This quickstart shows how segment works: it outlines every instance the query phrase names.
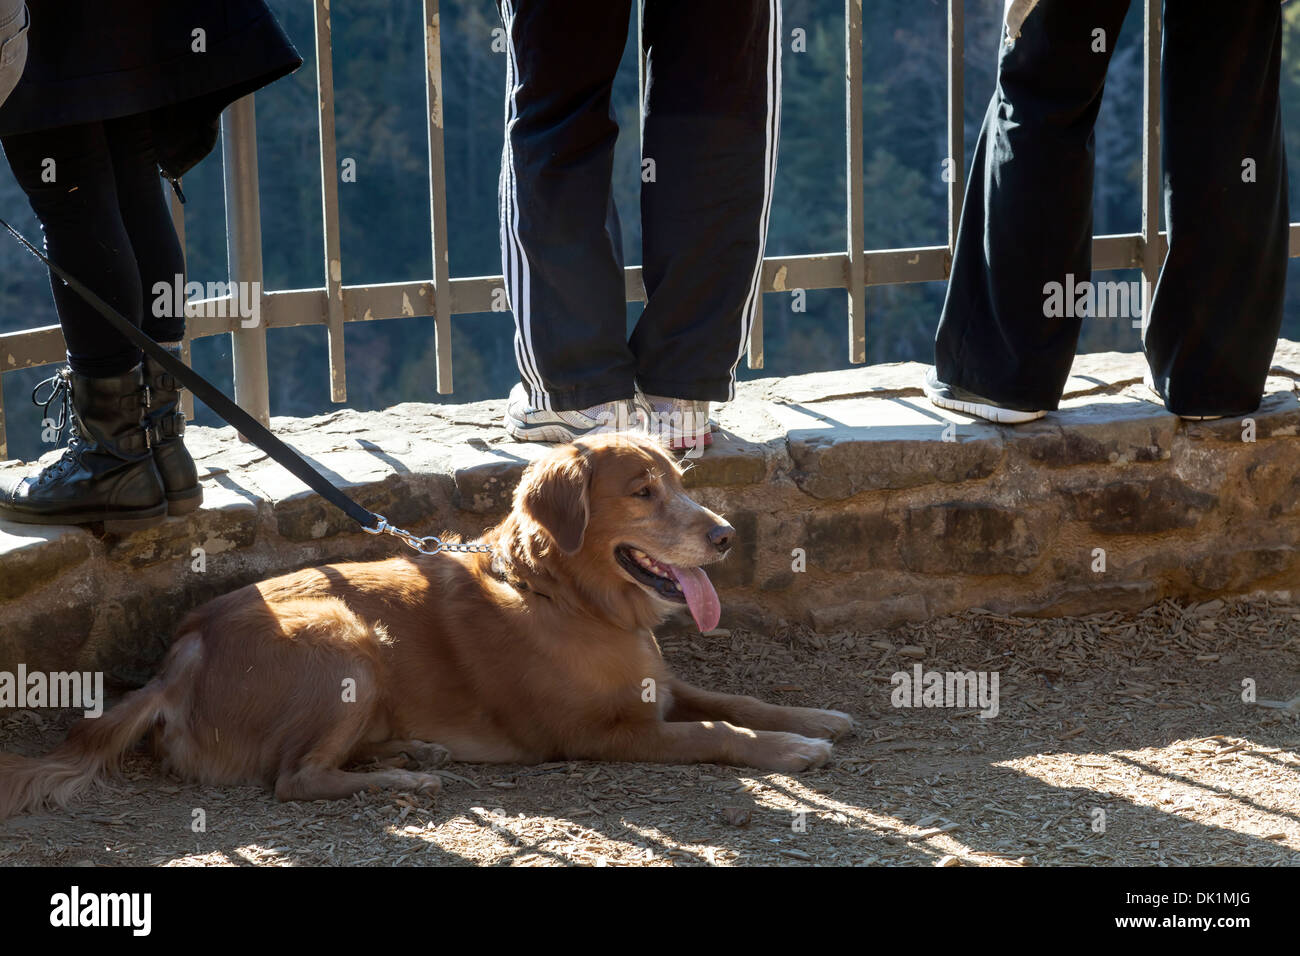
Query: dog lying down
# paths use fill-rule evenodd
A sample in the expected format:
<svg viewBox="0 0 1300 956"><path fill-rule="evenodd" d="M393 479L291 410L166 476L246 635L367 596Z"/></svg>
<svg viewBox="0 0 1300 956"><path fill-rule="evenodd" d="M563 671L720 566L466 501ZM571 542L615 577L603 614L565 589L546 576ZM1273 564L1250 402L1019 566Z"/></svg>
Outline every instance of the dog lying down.
<svg viewBox="0 0 1300 956"><path fill-rule="evenodd" d="M610 434L559 447L528 466L516 491L510 515L480 538L493 553L446 553L312 568L251 585L207 603L185 618L158 677L99 718L78 721L65 742L43 759L0 754L0 817L50 804L63 805L102 778L147 731L168 770L205 785L265 784L282 800L336 799L373 787L437 791L441 779L427 768L442 761L530 763L571 759L679 763L708 762L796 772L825 763L834 740L853 726L849 716L835 711L770 705L754 698L710 692L677 680L665 665L651 629L684 606L703 632L717 627L721 605L703 567L722 560L737 534L721 517L687 497L676 460L651 440ZM382 768L361 773L344 767L375 758Z"/></svg>

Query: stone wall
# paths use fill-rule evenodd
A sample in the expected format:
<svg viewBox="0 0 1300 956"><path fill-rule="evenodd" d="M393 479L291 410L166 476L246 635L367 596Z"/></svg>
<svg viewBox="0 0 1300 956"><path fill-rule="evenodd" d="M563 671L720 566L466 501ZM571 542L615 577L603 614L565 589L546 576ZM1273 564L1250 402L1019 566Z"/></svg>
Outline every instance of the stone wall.
<svg viewBox="0 0 1300 956"><path fill-rule="evenodd" d="M1278 349L1265 403L1250 419L1186 424L1141 396L1142 356L1106 353L1077 359L1061 411L1029 425L1001 428L930 407L919 389L923 367L912 363L749 382L716 415L723 429L687 481L700 501L727 515L741 536L729 559L710 573L723 601L723 623L803 622L821 630L873 628L978 606L1001 612L1067 614L1144 606L1171 594L1199 599L1225 593L1300 588L1300 346L1285 341ZM193 428L186 438L206 473L204 509L125 539L81 529L0 524L0 669L102 669L110 680L133 685L149 677L185 611L214 596L269 575L322 562L387 556L403 548L395 539L366 535L228 429ZM523 465L544 448L510 442L500 425L501 402L455 406L406 404L381 412L340 411L309 420L275 419L275 428L367 507L410 531L476 533L501 518ZM0 476L23 472L25 465L4 463Z"/></svg>

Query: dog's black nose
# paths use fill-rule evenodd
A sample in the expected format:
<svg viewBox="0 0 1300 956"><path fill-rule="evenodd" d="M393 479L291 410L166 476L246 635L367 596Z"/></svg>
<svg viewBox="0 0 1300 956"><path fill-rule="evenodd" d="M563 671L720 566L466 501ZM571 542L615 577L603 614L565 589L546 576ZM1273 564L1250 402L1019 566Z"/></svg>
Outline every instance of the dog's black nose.
<svg viewBox="0 0 1300 956"><path fill-rule="evenodd" d="M724 524L714 527L708 534L708 541L715 546L719 552L725 552L730 548L735 538L736 533L734 528L729 525Z"/></svg>

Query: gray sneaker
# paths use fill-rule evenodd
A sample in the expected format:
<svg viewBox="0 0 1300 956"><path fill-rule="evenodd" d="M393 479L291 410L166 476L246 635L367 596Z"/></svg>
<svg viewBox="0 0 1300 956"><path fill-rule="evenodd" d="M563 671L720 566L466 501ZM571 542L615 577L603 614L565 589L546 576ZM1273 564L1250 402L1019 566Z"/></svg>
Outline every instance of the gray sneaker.
<svg viewBox="0 0 1300 956"><path fill-rule="evenodd" d="M924 393L935 406L973 416L979 417L998 424L1019 424L1039 419L1048 413L1044 410L1027 411L1008 408L954 385L943 382L938 377L936 369L931 367L927 372L923 387Z"/></svg>
<svg viewBox="0 0 1300 956"><path fill-rule="evenodd" d="M515 440L565 443L584 436L608 432L638 431L643 428L641 413L632 399L609 402L574 411L551 411L533 408L529 403L528 395L522 384L516 384L511 391L505 416L506 429Z"/></svg>
<svg viewBox="0 0 1300 956"><path fill-rule="evenodd" d="M648 395L637 388L635 400L644 418L648 435L657 438L672 449L702 449L712 444L711 433L715 425L710 418L710 402Z"/></svg>

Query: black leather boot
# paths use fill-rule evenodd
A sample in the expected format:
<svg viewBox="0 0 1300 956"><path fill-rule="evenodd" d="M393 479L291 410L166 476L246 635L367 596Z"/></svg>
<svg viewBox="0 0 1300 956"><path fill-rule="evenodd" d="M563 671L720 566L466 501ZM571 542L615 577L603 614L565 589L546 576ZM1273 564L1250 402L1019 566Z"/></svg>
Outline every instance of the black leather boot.
<svg viewBox="0 0 1300 956"><path fill-rule="evenodd" d="M201 506L204 494L198 480L196 466L183 441L186 422L179 403L181 385L156 360L145 354L144 361L144 382L146 389L146 414L152 429L153 458L162 479L168 506L168 514L173 516L189 514ZM167 350L180 360L180 348L167 346Z"/></svg>
<svg viewBox="0 0 1300 956"><path fill-rule="evenodd" d="M163 522L168 511L162 481L152 455L150 437L144 425L143 366L117 377L93 378L80 375L66 367L36 388L48 385L51 390L46 402L33 398L48 411L57 400L63 402L57 428L69 423L73 431L62 457L37 474L0 486L0 519L33 524L84 524L102 521L107 532L126 533Z"/></svg>

